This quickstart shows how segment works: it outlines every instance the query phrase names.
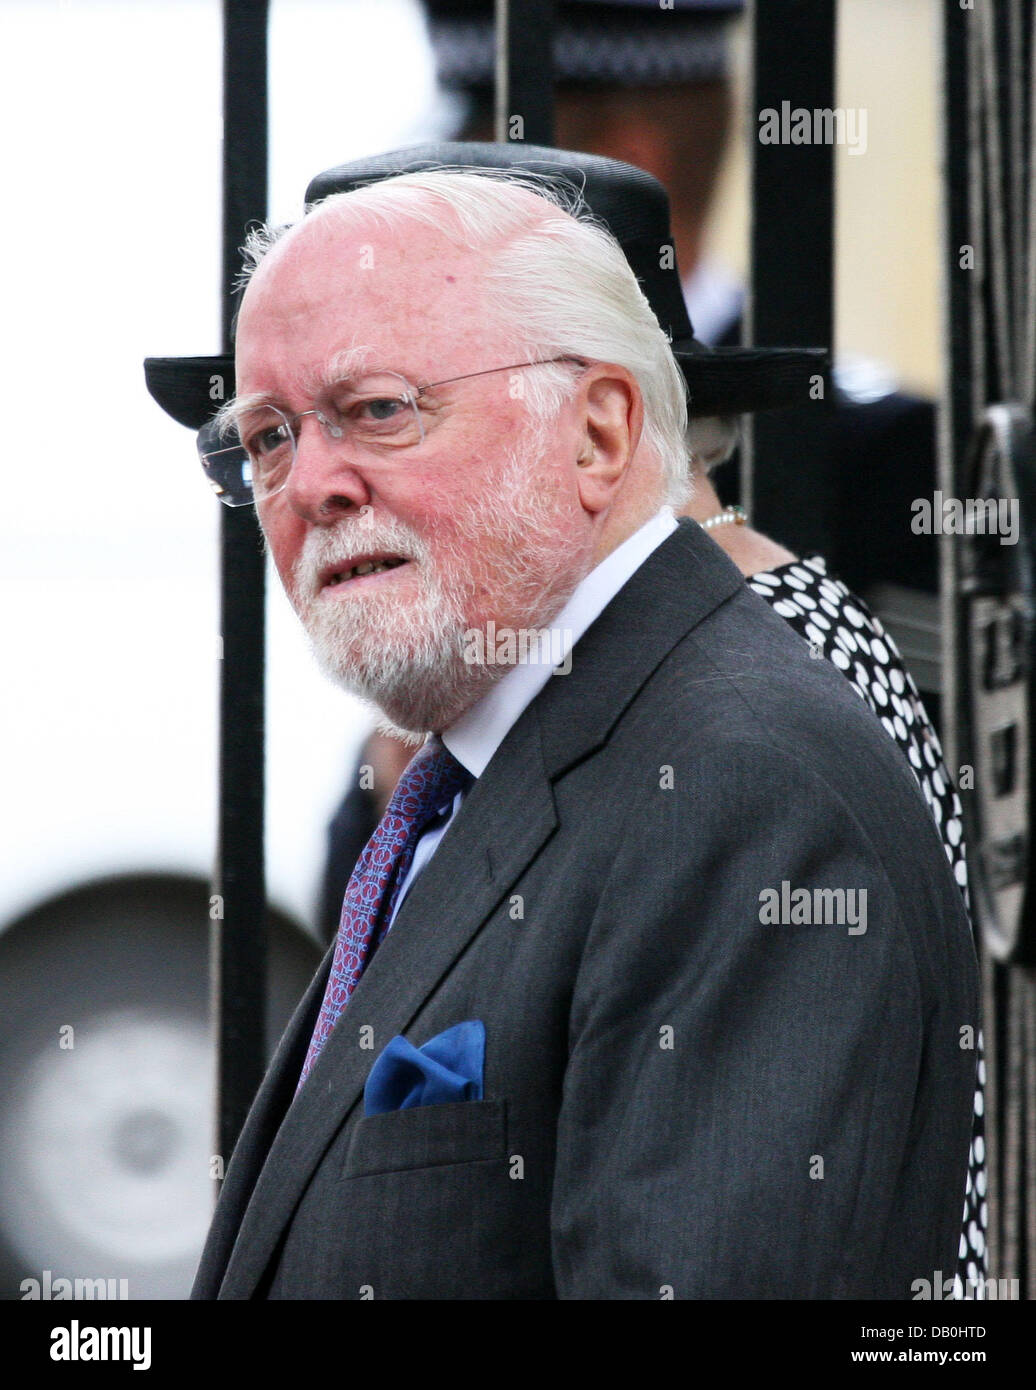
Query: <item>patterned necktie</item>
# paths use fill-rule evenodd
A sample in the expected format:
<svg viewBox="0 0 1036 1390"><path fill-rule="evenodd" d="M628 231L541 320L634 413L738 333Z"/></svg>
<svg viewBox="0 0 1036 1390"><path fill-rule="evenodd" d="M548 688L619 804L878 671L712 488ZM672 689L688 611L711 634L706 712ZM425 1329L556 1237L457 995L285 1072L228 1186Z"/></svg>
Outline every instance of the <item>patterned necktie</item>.
<svg viewBox="0 0 1036 1390"><path fill-rule="evenodd" d="M380 822L353 869L345 895L330 976L297 1089L302 1086L348 1000L366 964L387 931L396 901L422 833L441 810L448 809L458 791L472 782L472 775L454 758L435 734L431 736L405 769Z"/></svg>

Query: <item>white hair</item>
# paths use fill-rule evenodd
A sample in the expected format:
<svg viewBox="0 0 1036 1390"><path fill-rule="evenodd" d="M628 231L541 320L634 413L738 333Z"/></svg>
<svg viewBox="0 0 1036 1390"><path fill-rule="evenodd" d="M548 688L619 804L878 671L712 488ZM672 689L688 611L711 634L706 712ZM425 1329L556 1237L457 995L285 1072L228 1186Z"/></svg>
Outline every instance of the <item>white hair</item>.
<svg viewBox="0 0 1036 1390"><path fill-rule="evenodd" d="M614 236L598 223L575 188L566 193L537 175L515 172L445 168L404 174L325 198L295 226L253 230L245 245L244 283L275 244L316 219L332 218L343 224L374 217L387 225L402 217L431 227L468 248L486 252L485 283L496 321L529 362L565 355L624 366L637 381L644 403L644 440L660 464L662 493L657 502L681 508L692 488L687 453L687 389L669 342ZM542 421L553 420L573 388L572 367L561 364L541 365L527 373L526 402L532 415ZM514 195L515 184L554 206L554 214Z"/></svg>

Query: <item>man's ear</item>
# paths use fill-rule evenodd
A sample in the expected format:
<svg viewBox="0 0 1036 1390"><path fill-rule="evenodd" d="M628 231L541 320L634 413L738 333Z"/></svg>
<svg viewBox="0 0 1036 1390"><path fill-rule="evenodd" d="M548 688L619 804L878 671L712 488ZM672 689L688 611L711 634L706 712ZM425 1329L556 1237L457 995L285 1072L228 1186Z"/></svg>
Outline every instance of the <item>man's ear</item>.
<svg viewBox="0 0 1036 1390"><path fill-rule="evenodd" d="M603 510L614 502L640 441L643 428L643 402L640 390L631 373L620 365L600 363L594 365L584 377L579 398L582 429L581 447L575 461L577 469L576 482L584 509L593 513Z"/></svg>

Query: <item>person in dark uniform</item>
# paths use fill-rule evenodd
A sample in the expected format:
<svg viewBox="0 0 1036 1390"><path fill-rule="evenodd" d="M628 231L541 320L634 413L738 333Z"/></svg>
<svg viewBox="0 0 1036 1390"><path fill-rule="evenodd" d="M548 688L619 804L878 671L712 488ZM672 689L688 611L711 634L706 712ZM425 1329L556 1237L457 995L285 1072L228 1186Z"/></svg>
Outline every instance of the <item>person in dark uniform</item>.
<svg viewBox="0 0 1036 1390"><path fill-rule="evenodd" d="M734 114L729 52L729 25L747 9L744 0L678 0L663 10L655 0L558 0L555 41L555 145L619 159L650 171L669 191L684 294L697 337L711 346L733 346L742 342L743 287L705 253L705 232ZM935 726L940 728L937 540L913 532L908 524L914 499L931 496L936 485L936 428L933 402L896 389L893 375L879 363L835 360L832 376L836 406L822 422L830 479L817 529L826 535L825 559L851 589L865 598L897 637ZM454 94L463 120L457 139L478 141L493 139L494 41L492 0L424 0L441 86ZM741 503L739 458L734 454L714 471L715 488L725 503ZM881 524L894 517L903 524Z"/></svg>

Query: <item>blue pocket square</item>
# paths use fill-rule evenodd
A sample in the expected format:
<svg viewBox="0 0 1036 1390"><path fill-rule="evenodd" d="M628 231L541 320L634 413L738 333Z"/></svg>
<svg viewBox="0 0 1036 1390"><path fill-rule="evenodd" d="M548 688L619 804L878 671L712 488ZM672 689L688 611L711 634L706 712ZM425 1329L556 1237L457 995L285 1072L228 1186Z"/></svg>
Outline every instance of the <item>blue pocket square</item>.
<svg viewBox="0 0 1036 1390"><path fill-rule="evenodd" d="M447 1029L416 1049L402 1034L393 1038L375 1061L367 1080L364 1093L364 1114L368 1116L412 1107L482 1099L485 1044L485 1026L480 1020L468 1020Z"/></svg>

